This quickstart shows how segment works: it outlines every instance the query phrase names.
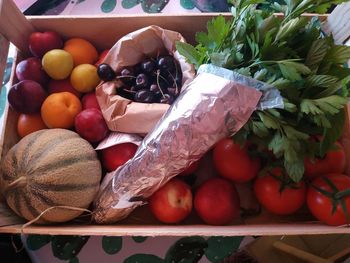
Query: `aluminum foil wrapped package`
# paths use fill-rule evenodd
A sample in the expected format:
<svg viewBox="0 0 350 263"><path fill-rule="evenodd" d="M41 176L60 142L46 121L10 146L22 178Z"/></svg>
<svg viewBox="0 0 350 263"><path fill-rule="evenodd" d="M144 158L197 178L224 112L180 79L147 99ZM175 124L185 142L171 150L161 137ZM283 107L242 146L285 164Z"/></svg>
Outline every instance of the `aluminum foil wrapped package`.
<svg viewBox="0 0 350 263"><path fill-rule="evenodd" d="M157 190L172 178L180 173L193 162L199 159L219 140L235 133L247 122L254 110L270 108L283 107L283 101L278 91L272 87L266 84L222 68L211 65L202 65L199 69L197 75L193 81L186 86L181 94L160 120L152 131L145 137L133 158L104 179L101 189L94 204L93 219L98 223L104 224L116 222L128 216L136 207L141 205Z"/></svg>

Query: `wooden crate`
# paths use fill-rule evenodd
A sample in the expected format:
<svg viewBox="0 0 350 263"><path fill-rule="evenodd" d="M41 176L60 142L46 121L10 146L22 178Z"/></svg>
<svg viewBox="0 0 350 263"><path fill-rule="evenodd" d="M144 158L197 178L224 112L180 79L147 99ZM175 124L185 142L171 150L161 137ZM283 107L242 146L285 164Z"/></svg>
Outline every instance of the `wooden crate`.
<svg viewBox="0 0 350 263"><path fill-rule="evenodd" d="M302 212L296 215L288 217L272 216L266 212L256 217L252 217L246 220L241 219L227 226L211 226L202 224L195 215L180 225L168 225L160 224L153 218L145 207L138 208L128 219L113 225L99 225L70 223L51 226L37 226L31 225L23 228L23 222L12 216L4 204L0 204L0 229L0 233L16 233L62 235L73 235L144 236L188 236L198 235L202 236L275 235L283 235L345 233L350 233L350 228L344 227L333 227L324 225L314 221L310 221L310 215ZM6 39L11 40L19 49L14 60L17 62L28 53L26 40L31 31L38 30L54 30L66 38L73 37L82 37L92 42L100 50L111 47L119 38L128 33L148 25L157 25L167 29L179 31L189 42L193 41L195 32L204 30L208 20L217 14L211 13L172 15L159 14L155 15L129 16L106 16L102 17L90 16L58 16L24 17L11 1L6 0L0 1L0 32L4 36L0 36L0 81L2 77L2 73L5 66L9 43ZM0 131L0 153L1 159L13 145L19 140L16 130L18 114L7 105L4 114L5 122ZM335 12L337 16L321 16L322 20L329 21L325 28L330 32L336 32L335 37L338 42L344 42L349 35L344 36L344 28L349 28L345 31L350 33L349 22L340 14L345 14L347 9L338 7ZM347 150L350 164L350 120L348 114L346 129L343 140ZM13 66L11 82L15 82ZM348 170L350 175L350 166ZM314 16L310 14L306 16Z"/></svg>

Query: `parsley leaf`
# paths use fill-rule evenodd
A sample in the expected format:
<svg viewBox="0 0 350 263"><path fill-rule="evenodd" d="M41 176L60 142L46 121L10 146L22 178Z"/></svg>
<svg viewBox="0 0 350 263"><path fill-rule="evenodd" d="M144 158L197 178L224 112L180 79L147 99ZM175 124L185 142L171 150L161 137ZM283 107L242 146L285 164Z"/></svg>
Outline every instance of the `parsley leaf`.
<svg viewBox="0 0 350 263"><path fill-rule="evenodd" d="M326 55L326 59L330 62L334 63L335 64L343 64L347 62L350 58L350 47L348 46L333 45L331 49L330 48Z"/></svg>
<svg viewBox="0 0 350 263"><path fill-rule="evenodd" d="M306 78L306 85L310 86L321 87L328 88L326 87L331 87L335 85L339 79L337 77L330 75L312 75Z"/></svg>
<svg viewBox="0 0 350 263"><path fill-rule="evenodd" d="M328 114L333 115L339 112L339 110L344 108L344 106L347 102L347 99L336 95L326 97L312 100L313 99L303 99L300 105L301 107L300 109L302 113L315 115L320 114Z"/></svg>
<svg viewBox="0 0 350 263"><path fill-rule="evenodd" d="M201 54L191 45L187 43L181 42L177 42L176 44L176 48L182 56L186 57L186 58L188 62L194 64L197 69L198 69L201 64Z"/></svg>
<svg viewBox="0 0 350 263"><path fill-rule="evenodd" d="M318 39L313 42L311 47L307 54L307 55L305 62L305 66L306 65L312 70L317 70L320 63L324 58L329 48L328 39L326 38L322 38L324 39Z"/></svg>
<svg viewBox="0 0 350 263"><path fill-rule="evenodd" d="M282 74L285 78L294 81L303 79L302 78L301 74L305 75L310 73L311 72L309 68L306 66L304 64L292 61L280 61L282 62L278 62L278 64L280 68Z"/></svg>
<svg viewBox="0 0 350 263"><path fill-rule="evenodd" d="M332 146L341 135L343 131L345 123L345 113L344 109L342 109L335 115L334 115L330 118L332 123L332 127L328 127L330 128L324 130L323 137L325 138L321 141L319 154L322 158L326 153Z"/></svg>

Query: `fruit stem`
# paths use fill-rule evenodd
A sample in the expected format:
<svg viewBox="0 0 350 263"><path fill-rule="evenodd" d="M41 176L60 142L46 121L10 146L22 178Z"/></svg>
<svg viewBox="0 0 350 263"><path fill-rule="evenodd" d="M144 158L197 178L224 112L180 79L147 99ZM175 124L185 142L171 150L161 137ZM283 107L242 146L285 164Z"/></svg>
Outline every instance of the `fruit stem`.
<svg viewBox="0 0 350 263"><path fill-rule="evenodd" d="M7 187L6 189L5 187L5 192L7 192L19 187L23 187L26 186L27 182L27 178L25 176L21 176L14 181L10 183Z"/></svg>
<svg viewBox="0 0 350 263"><path fill-rule="evenodd" d="M165 97L165 96L161 88L159 82L160 72L161 71L157 70L157 84L158 88L161 93L163 97L164 99Z"/></svg>
<svg viewBox="0 0 350 263"><path fill-rule="evenodd" d="M173 80L174 85L175 83L176 92L176 96L179 92L178 86L174 77L171 73L171 72L168 71L168 72L172 78ZM177 73L176 74L177 76Z"/></svg>
<svg viewBox="0 0 350 263"><path fill-rule="evenodd" d="M126 89L123 90L129 93L136 94L138 92Z"/></svg>
<svg viewBox="0 0 350 263"><path fill-rule="evenodd" d="M121 76L116 76L116 79L129 78L135 78L136 80L136 77L131 75L121 75L123 76L119 75Z"/></svg>
<svg viewBox="0 0 350 263"><path fill-rule="evenodd" d="M176 61L174 62L176 75L175 77L178 78L178 71L179 71L178 67L178 63ZM175 83L176 89L176 93L178 94L179 93L179 89L175 79L173 77L173 79Z"/></svg>

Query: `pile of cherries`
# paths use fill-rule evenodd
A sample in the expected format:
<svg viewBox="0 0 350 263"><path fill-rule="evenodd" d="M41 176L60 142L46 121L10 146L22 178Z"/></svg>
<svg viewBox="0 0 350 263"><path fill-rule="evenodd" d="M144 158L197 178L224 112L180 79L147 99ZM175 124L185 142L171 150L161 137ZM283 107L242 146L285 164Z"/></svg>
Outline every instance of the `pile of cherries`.
<svg viewBox="0 0 350 263"><path fill-rule="evenodd" d="M136 102L147 103L161 103L172 104L180 92L182 83L182 74L180 66L173 56L169 55L163 55L156 58L147 58L135 66L122 68L120 72L116 73L108 64L104 63L98 66L98 74L101 80L108 81L118 79L122 82L122 86L117 89L117 94L121 96Z"/></svg>

